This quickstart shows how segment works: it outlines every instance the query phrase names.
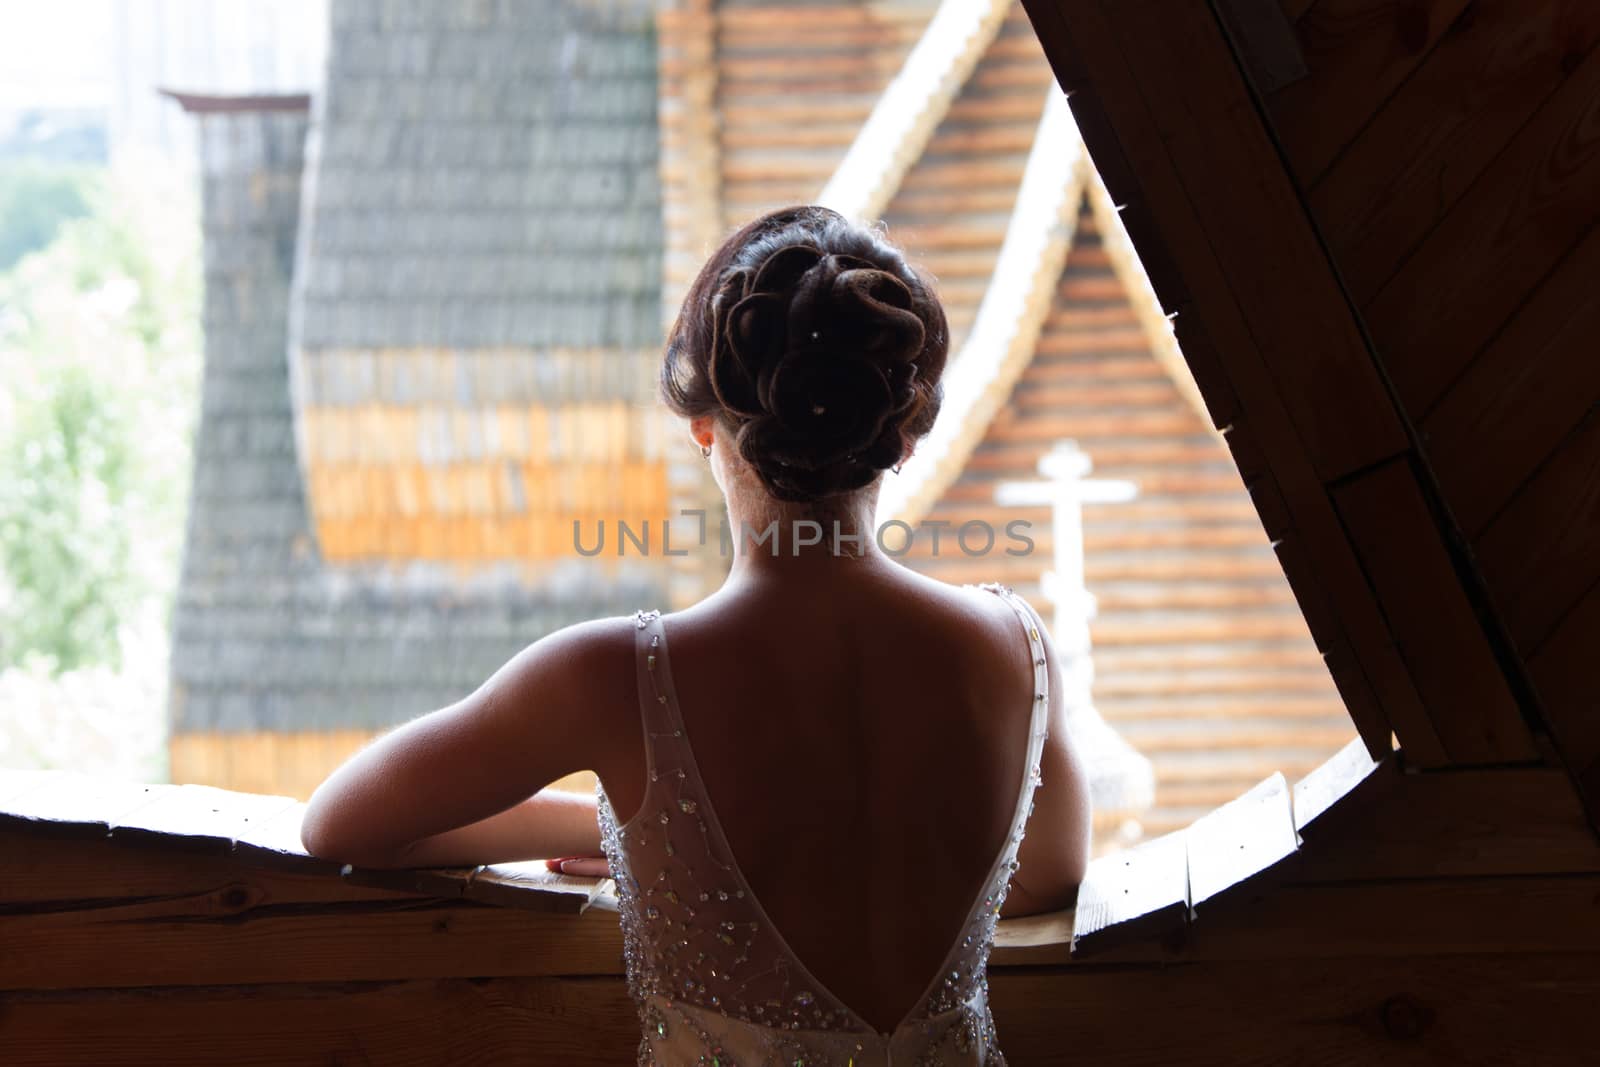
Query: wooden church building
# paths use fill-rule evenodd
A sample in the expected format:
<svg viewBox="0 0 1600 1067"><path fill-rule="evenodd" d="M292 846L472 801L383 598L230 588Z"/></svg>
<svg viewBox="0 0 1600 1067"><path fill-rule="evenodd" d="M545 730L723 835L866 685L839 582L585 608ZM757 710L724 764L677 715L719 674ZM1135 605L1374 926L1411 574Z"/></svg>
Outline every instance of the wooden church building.
<svg viewBox="0 0 1600 1067"><path fill-rule="evenodd" d="M196 483L261 507L262 523L192 532L191 542L278 531L278 542L209 557L209 583L184 594L194 640L267 626L247 592L276 596L298 627L278 651L279 680L351 678L317 656L360 658L353 633L437 645L473 628L549 626L622 597L686 597L714 572L570 572L536 554L538 465L615 464L638 477L568 487L640 511L705 499L706 485L669 436L629 421L646 394L633 378L691 268L729 223L774 203L817 198L886 224L938 277L957 329L947 422L885 493L885 514L961 522L991 514L1062 438L1077 441L1099 478L1134 483L1131 499L1082 504L1096 707L1158 770L1146 841L1093 862L1072 911L1002 923L989 977L1002 1046L1013 1064L1578 1064L1597 1061L1593 1011L1600 995L1600 515L1600 8L1551 0L1498 4L1468 0L1084 0L802 5L677 0L657 9L575 0L522 5L336 2L334 51L352 56L305 138L304 101L195 101L212 152L205 209L238 243L208 247L206 432L255 464ZM398 873L335 868L303 854L294 797L0 772L0 1042L6 1064L627 1063L637 1043L610 883L548 876L539 864ZM587 185L542 215L531 187L491 172L570 142L467 120L476 108L519 108L614 131L616 152L658 152L638 186ZM228 678L188 680L195 734L275 734L286 696L229 704ZM586 274L542 277L521 243L532 228L559 255L563 221L593 196L612 221ZM495 89L482 79L518 80L517 17L549 18L550 86ZM360 64L460 65L441 84L385 93ZM552 316L539 334L517 323L517 305L604 303L607 331ZM407 272L438 280L439 306L387 314ZM316 174L341 166L393 177L377 202ZM500 269L441 270L459 241L501 249ZM1044 551L1002 575L1045 604ZM927 555L915 562L950 579L991 561ZM551 356L548 384L517 385L529 352ZM1238 778L1175 772L1219 751ZM482 174L437 162L472 145L482 135ZM216 323L244 322L239 348L216 347ZM606 441L558 427L612 419ZM287 380L282 401L251 384ZM616 85L564 92L580 76ZM378 516L416 517L395 533Z"/></svg>
<svg viewBox="0 0 1600 1067"><path fill-rule="evenodd" d="M1222 437L1216 431L1021 7L1012 0L941 4L726 4L715 8L530 4L487 18L471 5L397 6L336 0L327 81L317 98L229 99L184 96L206 143L207 373L188 548L173 635L172 780L304 797L332 767L376 733L465 694L523 644L580 618L690 600L718 582L728 560L713 552L661 555L661 524L684 508L721 506L698 458L652 397L661 338L694 271L724 234L764 209L818 200L883 225L935 279L950 316L954 358L942 423L902 474L886 478L883 518L919 530L905 562L949 582L1005 580L1043 607L1058 542L1082 541L1082 584L1093 593L1091 726L1081 741L1093 757L1102 848L1176 829L1274 771L1307 774L1354 734ZM1041 458L1064 441L1082 449L1098 478L1129 482L1132 499L1086 505L1080 531L1057 530L1051 507L1000 504L1001 483L1034 477ZM620 522L657 532L655 557L582 556L576 543ZM954 537L968 522L998 528L1017 520L1029 527L1032 552L962 551ZM1056 613L1073 627L1089 612L1084 600Z"/></svg>

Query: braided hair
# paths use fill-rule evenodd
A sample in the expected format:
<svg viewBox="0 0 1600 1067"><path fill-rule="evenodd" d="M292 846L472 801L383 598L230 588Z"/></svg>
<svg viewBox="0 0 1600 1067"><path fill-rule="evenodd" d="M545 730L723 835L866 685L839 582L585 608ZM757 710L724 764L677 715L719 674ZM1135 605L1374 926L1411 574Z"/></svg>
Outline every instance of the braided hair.
<svg viewBox="0 0 1600 1067"><path fill-rule="evenodd" d="M732 432L738 451L774 497L787 501L813 501L862 488L899 461L907 448L931 428L942 398L940 381L949 348L946 316L928 281L885 238L825 208L807 205L773 212L741 228L708 260L693 283L669 335L659 380L667 407L686 418L713 413Z"/></svg>

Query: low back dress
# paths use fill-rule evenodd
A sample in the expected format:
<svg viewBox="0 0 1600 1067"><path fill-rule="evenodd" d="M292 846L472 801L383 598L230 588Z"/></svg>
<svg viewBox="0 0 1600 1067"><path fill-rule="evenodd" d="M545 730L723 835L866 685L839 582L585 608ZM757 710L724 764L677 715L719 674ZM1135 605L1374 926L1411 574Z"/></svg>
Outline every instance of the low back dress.
<svg viewBox="0 0 1600 1067"><path fill-rule="evenodd" d="M644 1032L637 1052L639 1065L734 1067L907 1067L1003 1064L988 1003L986 965L1037 783L1049 705L1044 647L1031 610L1009 588L991 582L980 587L1001 597L1015 610L1028 637L1033 673L1029 740L1009 831L940 969L930 976L925 992L892 1032L879 1032L816 980L782 938L739 869L699 775L675 694L660 611L635 613L637 676L646 742L648 785L638 813L620 825L601 786L598 809L603 846L617 885L628 983Z"/></svg>

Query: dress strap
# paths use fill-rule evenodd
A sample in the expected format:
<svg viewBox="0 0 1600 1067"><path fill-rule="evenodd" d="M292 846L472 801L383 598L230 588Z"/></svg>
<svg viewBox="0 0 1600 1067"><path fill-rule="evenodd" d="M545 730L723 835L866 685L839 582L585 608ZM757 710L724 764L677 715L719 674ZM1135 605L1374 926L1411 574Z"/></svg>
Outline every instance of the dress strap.
<svg viewBox="0 0 1600 1067"><path fill-rule="evenodd" d="M1049 682L1048 667L1039 619L1030 605L1011 588L998 582L986 582L976 587L995 594L1010 605L1022 622L1029 645L1034 678L1034 699L1031 718L1033 735L1041 736L1048 719L1049 695Z"/></svg>
<svg viewBox="0 0 1600 1067"><path fill-rule="evenodd" d="M666 659L660 610L641 610L634 614L635 636L636 683L645 738L647 766L651 783L658 780L663 746L669 747L683 738L683 728L672 689L671 677ZM665 762L676 768L681 764L679 760L670 755Z"/></svg>

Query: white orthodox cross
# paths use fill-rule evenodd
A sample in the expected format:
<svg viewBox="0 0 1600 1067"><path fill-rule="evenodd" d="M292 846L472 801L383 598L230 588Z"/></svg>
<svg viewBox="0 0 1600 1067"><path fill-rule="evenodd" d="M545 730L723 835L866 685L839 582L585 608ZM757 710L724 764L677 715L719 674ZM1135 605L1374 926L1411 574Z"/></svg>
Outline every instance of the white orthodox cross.
<svg viewBox="0 0 1600 1067"><path fill-rule="evenodd" d="M1037 467L1046 480L1001 482L996 489L996 502L1003 506L1051 505L1054 542L1053 568L1041 577L1042 594L1053 604L1052 636L1060 654L1069 708L1089 707L1092 672L1089 621L1095 613L1095 598L1086 590L1082 506L1086 502L1111 502L1131 500L1137 493L1137 485L1127 481L1086 479L1092 467L1090 457L1071 440L1063 440L1042 458Z"/></svg>

